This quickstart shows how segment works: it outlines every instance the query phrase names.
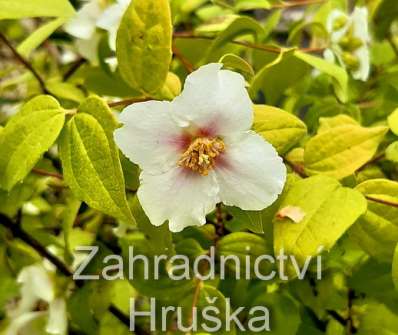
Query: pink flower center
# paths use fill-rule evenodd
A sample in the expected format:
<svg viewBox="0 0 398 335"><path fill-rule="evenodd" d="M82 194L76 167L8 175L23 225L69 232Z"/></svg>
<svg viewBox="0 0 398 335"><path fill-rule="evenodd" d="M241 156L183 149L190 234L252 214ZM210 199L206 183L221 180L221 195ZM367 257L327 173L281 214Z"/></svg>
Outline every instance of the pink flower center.
<svg viewBox="0 0 398 335"><path fill-rule="evenodd" d="M215 138L199 137L192 141L190 145L182 155L178 163L179 166L187 168L204 176L208 175L209 171L214 167L216 158L225 150L225 145L223 141L219 138Z"/></svg>

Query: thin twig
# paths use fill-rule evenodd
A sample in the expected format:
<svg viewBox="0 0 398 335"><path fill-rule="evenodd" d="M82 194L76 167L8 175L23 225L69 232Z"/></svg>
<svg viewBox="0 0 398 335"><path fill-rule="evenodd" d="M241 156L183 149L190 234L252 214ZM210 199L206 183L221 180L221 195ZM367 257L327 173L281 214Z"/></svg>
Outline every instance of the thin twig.
<svg viewBox="0 0 398 335"><path fill-rule="evenodd" d="M398 203L373 197L373 196L366 195L365 198L373 202L374 202L385 205L393 207L398 208Z"/></svg>
<svg viewBox="0 0 398 335"><path fill-rule="evenodd" d="M73 63L70 67L65 73L63 76L63 80L66 81L84 64L88 61L87 60L81 57Z"/></svg>
<svg viewBox="0 0 398 335"><path fill-rule="evenodd" d="M188 73L192 73L194 71L194 67L185 57L175 45L173 43L172 49L175 56L181 63L184 67Z"/></svg>
<svg viewBox="0 0 398 335"><path fill-rule="evenodd" d="M289 8L298 7L316 4L321 4L326 2L326 0L301 0L303 1L298 1L284 2L280 4L276 4L272 6L272 8L279 9L284 9Z"/></svg>
<svg viewBox="0 0 398 335"><path fill-rule="evenodd" d="M304 167L300 165L298 165L292 162L285 158L284 157L284 161L286 165L287 165L296 173L297 173L300 177L305 178L309 176L305 173Z"/></svg>
<svg viewBox="0 0 398 335"><path fill-rule="evenodd" d="M189 322L191 326L192 325L195 314L195 310L198 304L199 299L200 295L201 288L203 283L202 282L202 281L198 279L197 282L194 293L192 303L191 314Z"/></svg>
<svg viewBox="0 0 398 335"><path fill-rule="evenodd" d="M57 173L55 173L44 170L37 168L33 168L32 171L34 173L41 176L53 177L59 179L59 180L63 180L63 176L61 174Z"/></svg>
<svg viewBox="0 0 398 335"><path fill-rule="evenodd" d="M230 43L250 48L269 52L279 54L284 49L282 48L276 47L259 44L253 43L246 41L232 40L228 42ZM197 39L214 40L217 36L211 36L197 35L192 32L175 32L173 35L174 38L189 39ZM318 53L323 52L325 48L301 48L300 51L308 53Z"/></svg>
<svg viewBox="0 0 398 335"><path fill-rule="evenodd" d="M16 60L21 63L24 67L28 69L37 80L38 81L41 88L44 93L48 94L49 92L46 88L45 83L43 79L40 75L26 59L21 55L18 52L7 38L5 35L0 32L0 39L10 50L13 54Z"/></svg>
<svg viewBox="0 0 398 335"><path fill-rule="evenodd" d="M157 100L149 97L140 97L138 98L132 98L119 101L111 102L108 103L108 106L111 107L125 106L128 105L135 103L148 101L153 100Z"/></svg>
<svg viewBox="0 0 398 335"><path fill-rule="evenodd" d="M62 261L52 254L39 242L22 229L19 222L14 223L13 221L6 216L0 213L0 224L11 232L14 237L19 239L31 247L36 251L44 258L51 262L57 269L62 274L67 277L73 277L73 272ZM116 317L120 321L128 327L130 326L129 316L125 315L119 308L112 304L108 307L108 311ZM144 330L136 327L135 334L145 335L149 334ZM85 283L82 281L74 281L78 287L82 287Z"/></svg>

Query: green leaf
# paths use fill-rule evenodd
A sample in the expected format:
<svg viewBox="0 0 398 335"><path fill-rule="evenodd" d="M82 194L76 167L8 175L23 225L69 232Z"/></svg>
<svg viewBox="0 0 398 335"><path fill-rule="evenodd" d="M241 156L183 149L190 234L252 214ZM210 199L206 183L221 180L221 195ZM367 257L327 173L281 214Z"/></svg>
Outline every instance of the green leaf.
<svg viewBox="0 0 398 335"><path fill-rule="evenodd" d="M386 149L385 153L386 157L386 159L396 163L398 163L398 141L394 141L396 142L391 143Z"/></svg>
<svg viewBox="0 0 398 335"><path fill-rule="evenodd" d="M32 51L33 51L38 47L56 30L66 22L65 18L61 17L44 24L31 34L18 46L17 50L23 57L28 57Z"/></svg>
<svg viewBox="0 0 398 335"><path fill-rule="evenodd" d="M359 331L356 333L359 335L394 335L398 334L398 315L390 309L384 305L376 301L367 301L367 303L361 306L363 311L359 317Z"/></svg>
<svg viewBox="0 0 398 335"><path fill-rule="evenodd" d="M396 19L398 15L398 8L397 4L395 0L383 0L378 2L378 6L376 10L373 18L374 22L375 32L378 39L383 39L389 34L390 28L392 24Z"/></svg>
<svg viewBox="0 0 398 335"><path fill-rule="evenodd" d="M394 250L394 252L392 266L392 277L395 289L398 291L398 242Z"/></svg>
<svg viewBox="0 0 398 335"><path fill-rule="evenodd" d="M291 206L299 207L305 214L303 220L298 223L294 223L288 218L282 219L274 218L274 247L275 253L279 253L282 248L287 255L294 255L298 262L303 263L307 256L314 256L320 252L319 248L322 247L327 250L330 250L336 242L345 232L366 210L366 200L358 191L343 187L335 179L325 176L316 176L297 181L288 191L281 203L280 208Z"/></svg>
<svg viewBox="0 0 398 335"><path fill-rule="evenodd" d="M349 124L336 127L333 127L328 130L323 131L312 138L306 143L304 157L306 173L311 175L318 174L323 174L341 179L352 174L370 160L375 154L379 145L383 139L387 131L386 127L379 127L367 128L352 124Z"/></svg>
<svg viewBox="0 0 398 335"><path fill-rule="evenodd" d="M296 50L292 49L282 49L278 55L270 62L265 64L255 75L252 80L250 88L250 95L254 98L260 90L264 93L266 99L266 103L272 105L277 104L279 100L286 90L288 88L298 83L301 78L309 72L310 66L303 61L294 56Z"/></svg>
<svg viewBox="0 0 398 335"><path fill-rule="evenodd" d="M7 190L11 190L16 183L24 179L41 157L51 146L57 138L64 124L65 118L65 113L57 101L53 98L49 96L37 96L24 105L19 113L9 121L1 134L0 141L0 187Z"/></svg>
<svg viewBox="0 0 398 335"><path fill-rule="evenodd" d="M235 9L239 11L245 11L257 9L270 9L271 5L269 1L267 0L236 0L235 3Z"/></svg>
<svg viewBox="0 0 398 335"><path fill-rule="evenodd" d="M294 115L275 107L263 105L254 105L254 117L253 130L257 132L275 147L279 154L284 154L300 141L300 140L307 132L306 125Z"/></svg>
<svg viewBox="0 0 398 335"><path fill-rule="evenodd" d="M342 102L346 102L348 99L348 76L345 70L337 65L329 62L323 59L300 51L296 50L294 54L296 58L300 59L313 67L318 70L328 75L334 79L334 86L335 92L337 96Z"/></svg>
<svg viewBox="0 0 398 335"><path fill-rule="evenodd" d="M388 118L388 124L392 132L396 135L398 135L398 108L394 110L393 113L390 114Z"/></svg>
<svg viewBox="0 0 398 335"><path fill-rule="evenodd" d="M0 0L0 19L18 19L28 17L69 17L74 14L74 10L72 6L68 0L59 0L55 1L51 0L28 0L30 1L22 0Z"/></svg>
<svg viewBox="0 0 398 335"><path fill-rule="evenodd" d="M247 256L250 258L250 267L252 271L256 258L262 255L270 254L271 248L263 238L255 234L243 232L235 232L237 233L232 233L225 236L218 242L218 254L225 257L232 255L237 256L240 260L239 264L242 270L246 270ZM261 273L269 273L270 264L263 262L260 266ZM230 267L231 271L236 271L235 264L226 261L226 266Z"/></svg>
<svg viewBox="0 0 398 335"><path fill-rule="evenodd" d="M228 27L222 31L212 43L210 47L207 52L204 62L208 63L215 60L214 55L217 51L220 48L229 42L235 39L236 37L249 34L254 36L257 39L264 31L261 25L255 20L249 17L237 17L234 21L230 23Z"/></svg>
<svg viewBox="0 0 398 335"><path fill-rule="evenodd" d="M359 123L355 120L349 116L344 114L342 114L332 117L321 117L319 120L319 124L318 133L329 130L332 128L340 126L349 125L359 125Z"/></svg>
<svg viewBox="0 0 398 335"><path fill-rule="evenodd" d="M270 320L271 330L269 331L259 333L261 334L280 335L295 335L297 332L301 321L299 309L295 301L288 295L277 293L264 293L262 292L255 297L251 302L253 307L256 306L264 306L268 308L270 312ZM289 319L289 322L286 322L286 315ZM252 332L248 334L259 334Z"/></svg>
<svg viewBox="0 0 398 335"><path fill-rule="evenodd" d="M166 223L159 227L153 226L150 222L148 218L142 208L140 204L137 196L135 196L132 201L131 206L131 210L136 220L139 230L144 233L148 241L149 250L150 249L154 255L172 255L175 253L172 238L171 232L169 231L167 223Z"/></svg>
<svg viewBox="0 0 398 335"><path fill-rule="evenodd" d="M224 67L239 71L243 74L248 77L252 77L254 75L254 71L252 67L247 61L240 57L234 54L229 53L229 54L224 55L219 61L220 63L224 64Z"/></svg>
<svg viewBox="0 0 398 335"><path fill-rule="evenodd" d="M126 222L134 222L126 199L124 179L117 149L113 140L109 124L106 129L101 125L105 117L100 110L92 110L91 113L99 113L98 120L93 116L81 111L87 111L93 100L89 99L79 108L79 113L72 118L67 124L61 135L60 144L60 155L63 166L63 170L66 183L69 185L77 198L84 201L91 207L107 214L118 218Z"/></svg>
<svg viewBox="0 0 398 335"><path fill-rule="evenodd" d="M168 0L134 0L128 8L123 17L117 35L117 57L121 75L126 82L133 88L144 93L154 93L164 85L167 76L172 55L171 49L172 37L172 32L171 15Z"/></svg>
<svg viewBox="0 0 398 335"><path fill-rule="evenodd" d="M68 100L79 103L84 100L85 96L83 92L79 88L72 84L71 83L63 82L56 80L50 80L46 82L46 87L48 91L59 99L63 99Z"/></svg>
<svg viewBox="0 0 398 335"><path fill-rule="evenodd" d="M358 244L362 248L370 255L380 260L391 261L394 249L398 239L398 208L373 201L368 199L368 210L350 230L350 235ZM398 205L398 182L385 179L374 179L363 182L355 188L368 197L378 200L384 200Z"/></svg>
<svg viewBox="0 0 398 335"><path fill-rule="evenodd" d="M62 227L64 235L64 239L65 249L67 257L72 258L73 249L70 242L71 234L77 216L81 205L81 201L76 199L70 196L67 200L66 206L64 210L62 221Z"/></svg>
<svg viewBox="0 0 398 335"><path fill-rule="evenodd" d="M253 232L260 234L264 232L263 227L263 218L262 211L244 211L237 207L228 207L228 211L233 217L233 222L230 224L239 224L240 229L248 229Z"/></svg>

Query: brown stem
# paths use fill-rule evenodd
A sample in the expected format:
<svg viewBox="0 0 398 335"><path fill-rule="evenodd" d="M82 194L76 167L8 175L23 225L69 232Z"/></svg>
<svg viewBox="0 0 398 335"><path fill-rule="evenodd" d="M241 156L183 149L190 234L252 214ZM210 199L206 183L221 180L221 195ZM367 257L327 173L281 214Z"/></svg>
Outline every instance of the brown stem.
<svg viewBox="0 0 398 335"><path fill-rule="evenodd" d="M32 172L38 175L43 176L53 177L58 179L63 180L63 176L61 174L57 173L55 173L44 170L38 168L34 168L33 167Z"/></svg>
<svg viewBox="0 0 398 335"><path fill-rule="evenodd" d="M175 45L173 43L172 49L175 56L181 63L184 67L188 73L192 73L194 71L194 67L185 57Z"/></svg>
<svg viewBox="0 0 398 335"><path fill-rule="evenodd" d="M13 54L16 60L18 60L24 67L28 69L37 80L38 81L41 88L44 93L49 94L49 92L46 88L45 83L41 76L39 74L33 67L25 58L21 56L11 43L6 37L5 35L0 32L0 39L10 50Z"/></svg>
<svg viewBox="0 0 398 335"><path fill-rule="evenodd" d="M269 52L278 54L284 49L280 48L253 43L246 41L233 40L229 42L231 43L243 46L250 48ZM196 35L192 32L175 32L173 35L174 38L189 39L199 39L214 40L217 36L212 36ZM322 52L325 48L301 48L300 51L308 53L317 53Z"/></svg>
<svg viewBox="0 0 398 335"><path fill-rule="evenodd" d="M385 205L393 207L398 208L398 203L392 202L390 201L377 198L367 195L366 194L365 198L373 202L379 203Z"/></svg>
<svg viewBox="0 0 398 335"><path fill-rule="evenodd" d="M284 161L286 165L287 165L296 173L297 173L300 177L305 178L309 176L306 174L303 166L296 164L290 161L285 158L284 157Z"/></svg>
<svg viewBox="0 0 398 335"><path fill-rule="evenodd" d="M193 318L194 320L195 308L197 307L200 295L200 293L202 285L202 281L198 279L197 282L194 293L192 303L191 314L189 322L192 326Z"/></svg>
<svg viewBox="0 0 398 335"><path fill-rule="evenodd" d="M108 103L108 106L111 107L125 106L128 105L135 103L148 101L153 100L157 100L149 97L139 97L137 98L132 98L119 101L111 102Z"/></svg>
<svg viewBox="0 0 398 335"><path fill-rule="evenodd" d="M79 59L75 61L65 73L63 76L63 80L66 81L84 64L88 61L87 60L83 58L79 58Z"/></svg>

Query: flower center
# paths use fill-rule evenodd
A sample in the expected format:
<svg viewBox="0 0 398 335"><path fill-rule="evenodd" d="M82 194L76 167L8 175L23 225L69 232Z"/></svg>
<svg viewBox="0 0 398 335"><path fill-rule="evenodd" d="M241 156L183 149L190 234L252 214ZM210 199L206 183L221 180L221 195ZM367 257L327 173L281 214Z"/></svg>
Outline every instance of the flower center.
<svg viewBox="0 0 398 335"><path fill-rule="evenodd" d="M178 163L179 166L183 167L188 168L204 176L208 175L209 171L214 167L216 157L220 155L225 149L225 144L221 139L217 138L211 138L201 137L195 139L189 146L187 150L183 153Z"/></svg>

